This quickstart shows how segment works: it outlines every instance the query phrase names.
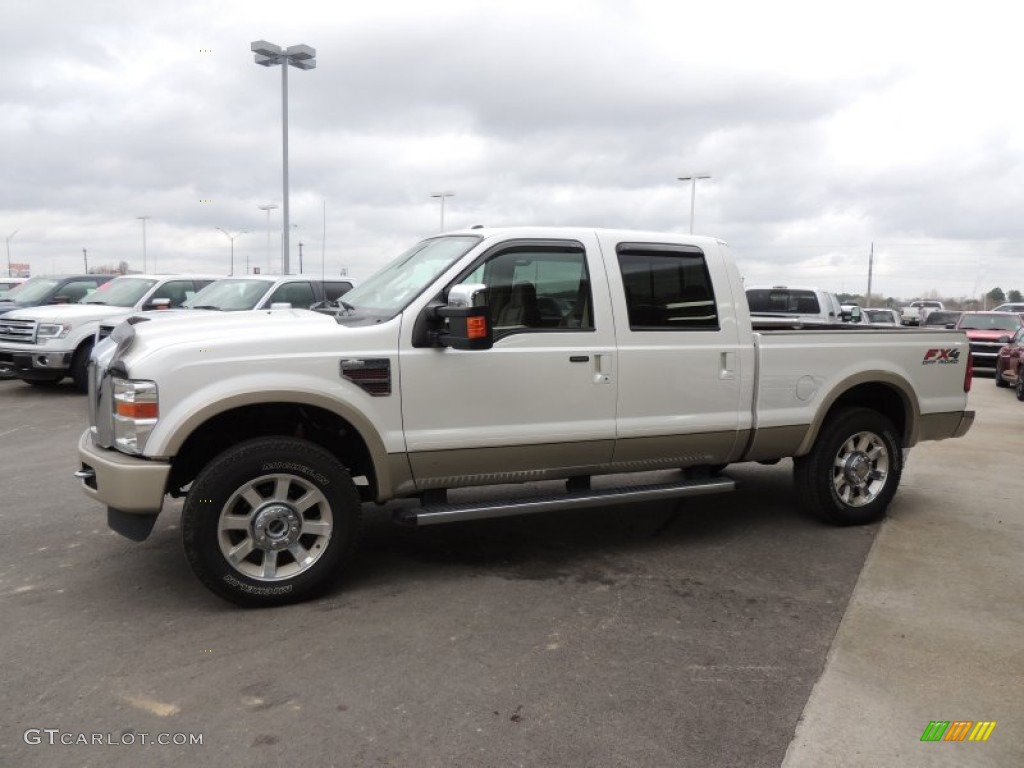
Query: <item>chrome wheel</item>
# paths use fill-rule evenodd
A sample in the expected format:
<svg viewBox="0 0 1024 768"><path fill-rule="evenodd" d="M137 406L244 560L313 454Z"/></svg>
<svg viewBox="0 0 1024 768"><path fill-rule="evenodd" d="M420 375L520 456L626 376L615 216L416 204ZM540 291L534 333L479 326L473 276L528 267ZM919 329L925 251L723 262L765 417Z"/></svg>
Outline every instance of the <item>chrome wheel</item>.
<svg viewBox="0 0 1024 768"><path fill-rule="evenodd" d="M869 504L876 499L885 487L889 472L890 458L886 443L880 436L868 431L862 431L851 436L842 444L833 461L832 485L839 499L851 507L859 507Z"/></svg>
<svg viewBox="0 0 1024 768"><path fill-rule="evenodd" d="M272 582L292 578L311 568L326 551L333 528L333 517L331 507L324 493L306 478L288 474L266 474L247 482L232 494L222 509L217 524L217 538L220 550L228 564L239 573L257 581Z"/></svg>

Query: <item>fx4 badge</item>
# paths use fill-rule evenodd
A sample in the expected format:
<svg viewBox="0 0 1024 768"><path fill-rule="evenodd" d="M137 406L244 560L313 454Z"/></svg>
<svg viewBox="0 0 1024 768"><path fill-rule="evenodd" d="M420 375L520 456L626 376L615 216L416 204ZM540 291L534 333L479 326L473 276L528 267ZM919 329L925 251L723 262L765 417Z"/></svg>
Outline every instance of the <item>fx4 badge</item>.
<svg viewBox="0 0 1024 768"><path fill-rule="evenodd" d="M960 350L956 348L947 348L945 349L934 348L927 350L922 361L922 365L941 364L946 365L959 363Z"/></svg>

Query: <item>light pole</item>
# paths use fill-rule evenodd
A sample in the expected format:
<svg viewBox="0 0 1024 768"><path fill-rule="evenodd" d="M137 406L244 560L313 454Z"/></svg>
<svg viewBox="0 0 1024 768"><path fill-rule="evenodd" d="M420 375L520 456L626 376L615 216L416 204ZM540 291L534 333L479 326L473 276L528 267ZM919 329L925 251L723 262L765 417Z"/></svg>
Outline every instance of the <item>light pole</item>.
<svg viewBox="0 0 1024 768"><path fill-rule="evenodd" d="M147 264L146 237L146 222L151 216L140 216L136 218L142 221L142 233L143 255L143 272L144 274L148 273Z"/></svg>
<svg viewBox="0 0 1024 768"><path fill-rule="evenodd" d="M85 269L85 274L89 274L88 273L87 248L83 248L82 250Z"/></svg>
<svg viewBox="0 0 1024 768"><path fill-rule="evenodd" d="M217 229L225 234L229 238L231 245L231 258L229 275L233 276L234 254L234 239L248 232L244 230L232 235L222 228L218 227L215 229Z"/></svg>
<svg viewBox="0 0 1024 768"><path fill-rule="evenodd" d="M690 210L689 233L693 233L695 198L696 183L698 179L708 179L712 177L709 172L698 172L687 175L678 177L678 181L691 181L691 201Z"/></svg>
<svg viewBox="0 0 1024 768"><path fill-rule="evenodd" d="M300 268L300 275L302 272L302 262L301 247L300 243L300 252L299 256ZM296 234L298 234L299 225L294 223L290 227L296 230Z"/></svg>
<svg viewBox="0 0 1024 768"><path fill-rule="evenodd" d="M288 168L288 104L287 77L289 65L302 70L309 70L316 67L315 49L305 44L294 45L284 49L275 44L261 40L251 43L251 49L255 54L255 62L262 66L269 67L280 65L282 69L282 144L283 166L283 207L282 256L283 274L289 274L289 191Z"/></svg>
<svg viewBox="0 0 1024 768"><path fill-rule="evenodd" d="M271 239L270 218L270 212L278 207L276 204L268 204L258 206L258 209L266 211L267 215L267 268L269 271L270 265ZM249 273L248 257L247 256L246 269L246 273Z"/></svg>
<svg viewBox="0 0 1024 768"><path fill-rule="evenodd" d="M15 230L6 237L6 249L7 259L8 277L12 277L12 271L11 264L10 251L9 244L11 239L16 235L19 230Z"/></svg>
<svg viewBox="0 0 1024 768"><path fill-rule="evenodd" d="M441 192L430 194L431 198L440 199L440 230L442 233L445 229L444 218L445 220L445 200L447 197L451 197L455 195L455 193L451 191L443 191Z"/></svg>

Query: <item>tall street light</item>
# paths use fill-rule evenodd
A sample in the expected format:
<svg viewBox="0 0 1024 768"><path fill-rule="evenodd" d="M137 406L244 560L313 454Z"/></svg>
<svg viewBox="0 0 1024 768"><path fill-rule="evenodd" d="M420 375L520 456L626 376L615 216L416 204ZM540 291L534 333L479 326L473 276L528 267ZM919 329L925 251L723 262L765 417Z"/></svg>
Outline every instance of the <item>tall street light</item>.
<svg viewBox="0 0 1024 768"><path fill-rule="evenodd" d="M233 276L234 262L234 239L248 232L244 230L232 235L222 228L218 227L215 229L217 229L226 235L229 239L231 243L231 258L229 275Z"/></svg>
<svg viewBox="0 0 1024 768"><path fill-rule="evenodd" d="M289 274L289 191L288 168L288 106L287 75L289 65L302 70L309 70L316 67L315 49L303 44L291 46L285 49L275 44L262 40L251 43L251 49L255 54L255 63L269 68L280 64L282 71L282 137L283 159L283 209L282 256L283 274Z"/></svg>
<svg viewBox="0 0 1024 768"><path fill-rule="evenodd" d="M690 210L689 233L693 233L695 198L696 183L698 179L707 179L711 178L711 173L702 171L683 176L678 177L678 181L691 181L691 201Z"/></svg>
<svg viewBox="0 0 1024 768"><path fill-rule="evenodd" d="M15 230L6 237L6 249L7 259L8 277L13 277L11 265L10 250L9 245L11 238L12 240L19 230Z"/></svg>
<svg viewBox="0 0 1024 768"><path fill-rule="evenodd" d="M146 222L151 216L140 216L136 218L142 221L142 233L143 255L143 273L148 274L147 265L146 240Z"/></svg>
<svg viewBox="0 0 1024 768"><path fill-rule="evenodd" d="M267 215L267 260L266 269L272 272L270 265L271 241L270 214L271 211L279 207L275 204L268 204L264 205L259 205L258 209L266 211ZM249 273L248 257L247 256L246 269L246 273Z"/></svg>
<svg viewBox="0 0 1024 768"><path fill-rule="evenodd" d="M451 191L443 191L441 192L431 194L431 198L440 199L440 230L441 232L445 231L445 200L447 197L451 197L455 195L455 193Z"/></svg>

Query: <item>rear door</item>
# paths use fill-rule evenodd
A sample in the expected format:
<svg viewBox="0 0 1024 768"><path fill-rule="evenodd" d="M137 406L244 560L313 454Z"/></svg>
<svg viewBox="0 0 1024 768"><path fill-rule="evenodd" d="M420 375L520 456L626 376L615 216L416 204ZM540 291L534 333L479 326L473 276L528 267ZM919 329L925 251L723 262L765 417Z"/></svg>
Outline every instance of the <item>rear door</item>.
<svg viewBox="0 0 1024 768"><path fill-rule="evenodd" d="M494 334L493 348L480 351L412 347L407 322L400 357L405 436L413 473L419 489L586 474L610 463L615 439L616 364L614 332L608 298L608 284L593 234L571 239L517 240L502 242L483 254L454 284L486 283Z"/></svg>
<svg viewBox="0 0 1024 768"><path fill-rule="evenodd" d="M639 243L617 240L610 234L602 238L602 247L608 261L612 303L615 316L618 353L617 441L613 461L621 469L651 469L727 463L739 438L742 363L750 357L741 346L734 308L719 306L732 300L725 264L718 253L706 254L698 245ZM716 296L715 285L723 286L723 296Z"/></svg>

